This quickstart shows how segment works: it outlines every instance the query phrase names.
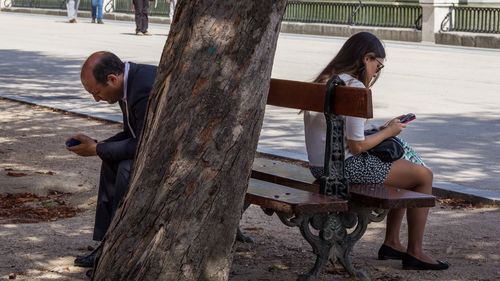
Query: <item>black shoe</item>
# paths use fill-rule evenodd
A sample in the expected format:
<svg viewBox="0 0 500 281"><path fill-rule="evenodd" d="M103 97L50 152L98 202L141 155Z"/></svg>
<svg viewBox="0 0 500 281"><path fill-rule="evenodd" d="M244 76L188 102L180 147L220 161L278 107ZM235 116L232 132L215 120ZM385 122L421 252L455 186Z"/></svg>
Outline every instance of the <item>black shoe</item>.
<svg viewBox="0 0 500 281"><path fill-rule="evenodd" d="M449 264L446 262L437 260L437 264L433 264L421 261L414 257L408 254L405 254L402 261L404 271L405 270L445 270L449 268Z"/></svg>
<svg viewBox="0 0 500 281"><path fill-rule="evenodd" d="M94 18L92 18L91 23L96 23L96 19Z"/></svg>
<svg viewBox="0 0 500 281"><path fill-rule="evenodd" d="M85 276L90 279L92 278L93 273L93 269L90 269L85 272Z"/></svg>
<svg viewBox="0 0 500 281"><path fill-rule="evenodd" d="M405 254L405 252L403 252L396 250L391 247L384 244L383 243L378 252L378 259L381 260L390 260L388 259L397 260L402 260Z"/></svg>
<svg viewBox="0 0 500 281"><path fill-rule="evenodd" d="M86 256L76 256L78 257L74 260L74 264L75 266L84 267L93 267L95 262L97 252L99 251L102 244L99 244L91 253Z"/></svg>
<svg viewBox="0 0 500 281"><path fill-rule="evenodd" d="M74 261L74 265L80 267L89 267L89 268L93 267L96 256L96 250L95 250L86 256L78 256Z"/></svg>
<svg viewBox="0 0 500 281"><path fill-rule="evenodd" d="M97 22L97 24L103 24L103 21L100 19L98 19Z"/></svg>

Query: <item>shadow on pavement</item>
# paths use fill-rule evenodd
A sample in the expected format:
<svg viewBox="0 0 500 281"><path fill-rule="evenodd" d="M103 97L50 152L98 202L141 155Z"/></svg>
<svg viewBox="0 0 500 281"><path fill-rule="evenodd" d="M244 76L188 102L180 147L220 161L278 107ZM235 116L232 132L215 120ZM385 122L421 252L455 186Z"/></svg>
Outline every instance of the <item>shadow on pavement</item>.
<svg viewBox="0 0 500 281"><path fill-rule="evenodd" d="M96 103L88 93L86 93L80 81L80 68L84 60L63 58L52 56L39 52L33 52L14 50L0 50L0 57L2 57L0 64L0 97L8 98L34 104L66 110L72 112L87 114L93 114L102 118L107 118L121 120L121 114L118 106L110 106L104 103Z"/></svg>

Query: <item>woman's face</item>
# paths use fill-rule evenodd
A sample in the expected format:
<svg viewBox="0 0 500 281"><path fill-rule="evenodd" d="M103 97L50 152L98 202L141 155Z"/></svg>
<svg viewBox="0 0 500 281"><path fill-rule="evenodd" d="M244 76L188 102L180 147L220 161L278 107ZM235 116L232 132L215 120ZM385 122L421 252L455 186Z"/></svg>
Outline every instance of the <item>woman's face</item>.
<svg viewBox="0 0 500 281"><path fill-rule="evenodd" d="M365 63L366 73L367 77L370 79L374 78L381 70L384 66L383 61L384 63L384 58L378 58L370 56L365 56L364 63Z"/></svg>

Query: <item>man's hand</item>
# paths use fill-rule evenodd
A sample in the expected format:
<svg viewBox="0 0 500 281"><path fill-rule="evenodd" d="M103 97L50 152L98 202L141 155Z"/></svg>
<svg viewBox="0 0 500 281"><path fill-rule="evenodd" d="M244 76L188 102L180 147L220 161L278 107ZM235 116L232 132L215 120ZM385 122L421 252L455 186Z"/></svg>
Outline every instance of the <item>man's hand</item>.
<svg viewBox="0 0 500 281"><path fill-rule="evenodd" d="M82 143L71 147L67 147L68 150L72 152L81 156L93 156L97 155L96 152L96 148L97 144L95 140L83 134L78 134L70 137L65 140L67 141L72 138L80 141Z"/></svg>

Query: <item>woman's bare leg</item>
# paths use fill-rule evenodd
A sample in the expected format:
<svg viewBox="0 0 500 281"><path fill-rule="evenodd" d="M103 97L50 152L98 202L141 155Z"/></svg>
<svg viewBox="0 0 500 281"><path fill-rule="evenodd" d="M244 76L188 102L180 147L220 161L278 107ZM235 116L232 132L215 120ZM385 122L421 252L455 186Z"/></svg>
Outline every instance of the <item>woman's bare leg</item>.
<svg viewBox="0 0 500 281"><path fill-rule="evenodd" d="M429 169L423 166L412 163L406 160L398 160L393 163L388 177L384 183L394 187L411 190L422 193L428 194L432 194L432 184L433 174ZM422 261L430 263L435 263L434 259L423 253L422 247L423 239L429 208L411 208L407 210L408 234L408 242L407 253ZM387 223L386 236L387 245L399 250L399 246L392 244L399 241L399 234L402 218L404 213L404 209L395 209L391 215L388 215Z"/></svg>
<svg viewBox="0 0 500 281"><path fill-rule="evenodd" d="M386 224L386 232L385 237L384 244L392 248L402 252L406 252L406 248L402 244L400 240L400 230L403 217L406 209L392 209L387 213Z"/></svg>

